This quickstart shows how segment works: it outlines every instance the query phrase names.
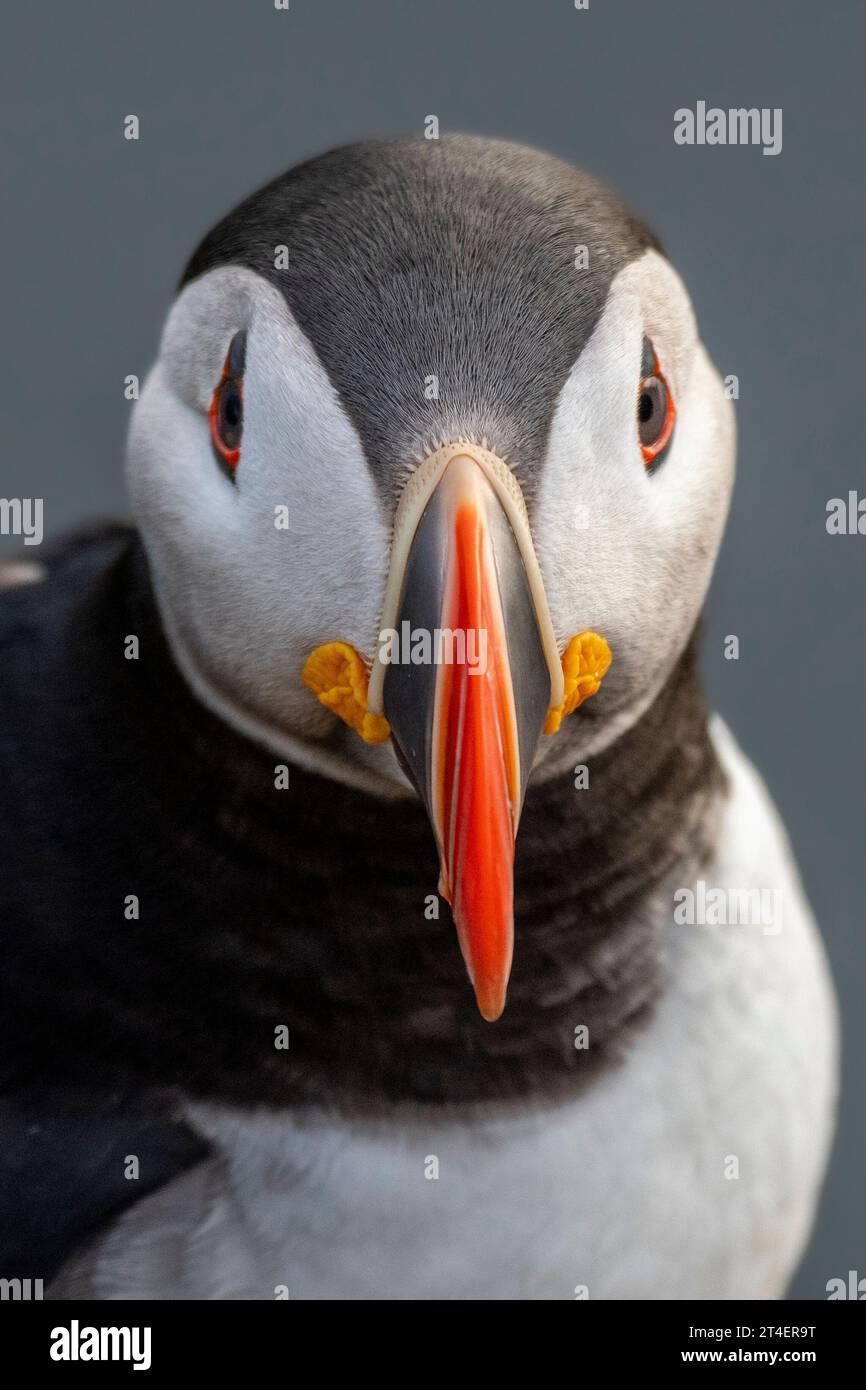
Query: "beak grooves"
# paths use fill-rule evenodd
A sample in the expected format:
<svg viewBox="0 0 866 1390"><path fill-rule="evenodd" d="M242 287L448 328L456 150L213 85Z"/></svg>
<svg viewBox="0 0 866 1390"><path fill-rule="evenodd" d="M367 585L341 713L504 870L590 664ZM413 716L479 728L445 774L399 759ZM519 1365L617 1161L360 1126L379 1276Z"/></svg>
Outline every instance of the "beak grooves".
<svg viewBox="0 0 866 1390"><path fill-rule="evenodd" d="M550 680L550 707L557 707L565 698L563 673L557 642L538 561L534 551L524 499L518 483L508 467L498 456L474 444L457 440L428 457L406 483L395 518L390 563L380 629L397 628L403 578L416 530L428 502L449 463L459 456L467 456L482 469L496 493L515 535L525 567ZM384 715L384 679L388 668L377 649L371 669L368 693L368 709L372 714Z"/></svg>

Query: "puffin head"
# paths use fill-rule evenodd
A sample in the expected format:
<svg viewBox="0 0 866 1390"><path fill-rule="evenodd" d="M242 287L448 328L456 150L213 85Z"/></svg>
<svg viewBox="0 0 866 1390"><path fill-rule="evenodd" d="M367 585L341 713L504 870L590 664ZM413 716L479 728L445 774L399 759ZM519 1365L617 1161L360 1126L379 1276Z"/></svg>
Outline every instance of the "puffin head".
<svg viewBox="0 0 866 1390"><path fill-rule="evenodd" d="M129 482L175 660L200 698L241 731L292 760L397 797L413 787L427 808L464 957L483 1017L495 1020L504 1007L513 943L512 885L515 838L528 779L559 774L602 749L638 719L663 686L693 632L720 541L734 472L733 412L700 340L688 294L651 233L599 184L554 158L510 144L458 136L352 145L298 166L241 204L209 233L191 259L131 424ZM602 684L591 713L560 722Z"/></svg>

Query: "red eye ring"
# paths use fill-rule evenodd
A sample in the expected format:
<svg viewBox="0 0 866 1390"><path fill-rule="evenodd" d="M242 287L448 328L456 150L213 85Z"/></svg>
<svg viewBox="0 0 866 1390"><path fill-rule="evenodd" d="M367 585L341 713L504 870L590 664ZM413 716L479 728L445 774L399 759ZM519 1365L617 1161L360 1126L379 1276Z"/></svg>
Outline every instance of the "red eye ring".
<svg viewBox="0 0 866 1390"><path fill-rule="evenodd" d="M665 452L671 440L677 415L672 393L661 369L657 355L649 340L645 340L644 373L639 384L638 395L639 442L646 470L650 472ZM658 434L646 442L640 437L641 407L644 396L651 400L651 394L660 391L663 395L663 417ZM652 355L652 369L647 373L648 358L647 347Z"/></svg>
<svg viewBox="0 0 866 1390"><path fill-rule="evenodd" d="M219 381L214 392L208 414L211 439L216 457L232 480L239 462L243 429L243 381L246 357L246 330L241 330L234 335L229 345Z"/></svg>
<svg viewBox="0 0 866 1390"><path fill-rule="evenodd" d="M208 414L212 443L219 456L232 471L236 469L240 459L240 444L230 449L223 440L220 428L220 413L224 389L229 385L234 385L242 403L243 397L243 385L242 378L233 377L230 369L229 356L227 353L219 383L214 391Z"/></svg>

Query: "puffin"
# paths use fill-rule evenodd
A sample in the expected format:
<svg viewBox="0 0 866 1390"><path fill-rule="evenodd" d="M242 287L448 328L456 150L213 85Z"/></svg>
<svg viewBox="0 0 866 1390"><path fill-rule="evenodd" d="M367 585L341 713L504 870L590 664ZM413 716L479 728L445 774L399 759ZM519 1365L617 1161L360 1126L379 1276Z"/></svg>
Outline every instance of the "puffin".
<svg viewBox="0 0 866 1390"><path fill-rule="evenodd" d="M126 461L134 523L103 524L45 546L39 564L8 570L0 593L3 953L0 1067L0 1275L40 1280L52 1299L398 1300L773 1299L783 1296L811 1230L833 1130L837 1068L837 1013L823 947L781 822L761 778L702 694L697 658L700 615L727 515L736 459L733 407L701 341L689 295L654 234L599 182L556 158L508 142L451 135L358 143L303 162L242 202L205 237L189 260L130 424Z"/></svg>

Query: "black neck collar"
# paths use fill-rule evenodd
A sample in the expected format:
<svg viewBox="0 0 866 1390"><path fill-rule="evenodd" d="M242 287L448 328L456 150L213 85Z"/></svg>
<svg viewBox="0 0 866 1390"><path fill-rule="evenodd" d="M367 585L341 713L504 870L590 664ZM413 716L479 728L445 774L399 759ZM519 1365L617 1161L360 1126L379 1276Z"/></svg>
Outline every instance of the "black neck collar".
<svg viewBox="0 0 866 1390"><path fill-rule="evenodd" d="M530 784L517 845L515 961L505 1015L493 1026L478 1018L446 903L430 921L424 905L436 892L437 862L427 818L417 802L385 801L292 766L288 792L274 788L275 757L235 733L194 700L169 657L138 540L113 541L114 548L77 578L65 573L63 637L45 658L58 691L54 736L67 750L60 772L65 829L53 835L46 810L44 921L22 920L46 940L45 979L62 975L65 990L46 994L47 1042L62 1032L68 1043L61 1066L81 1080L98 1073L113 1082L175 1087L194 1097L239 1104L285 1104L308 1101L364 1107L400 1100L451 1102L549 1096L583 1086L645 1019L661 988L665 914L652 899L661 886L696 870L710 852L722 782L696 677L694 641L639 724L591 762L591 791L576 792L571 775ZM138 664L118 659L127 632L141 638ZM41 1004L20 1020L39 1049ZM140 920L124 921L123 903L130 892L140 897ZM575 1027L589 1026L589 1050L575 1048ZM290 1049L276 1049L274 1029L288 1026ZM54 1073L60 1063L52 1044L44 1060Z"/></svg>

